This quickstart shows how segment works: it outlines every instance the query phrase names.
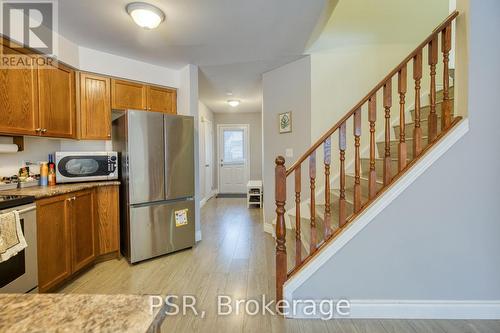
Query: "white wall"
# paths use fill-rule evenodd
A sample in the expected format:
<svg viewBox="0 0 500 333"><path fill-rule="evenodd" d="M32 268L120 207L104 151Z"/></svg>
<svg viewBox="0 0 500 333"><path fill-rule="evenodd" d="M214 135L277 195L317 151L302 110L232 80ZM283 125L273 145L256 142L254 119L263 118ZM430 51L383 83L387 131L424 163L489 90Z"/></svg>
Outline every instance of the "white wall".
<svg viewBox="0 0 500 333"><path fill-rule="evenodd" d="M17 175L20 167L24 166L27 161L34 162L48 161L48 154L53 153L60 150L60 140L31 137L25 137L25 150L21 152L5 154L1 153L0 156L0 177L9 177L15 175ZM11 144L13 139L9 137L0 137L0 144ZM33 172L39 174L39 170Z"/></svg>
<svg viewBox="0 0 500 333"><path fill-rule="evenodd" d="M179 77L178 104L178 114L194 117L195 134L194 143L195 179L195 218L196 240L200 241L202 237L201 231L200 208L201 193L200 180L200 171L198 167L199 163L199 114L198 73L198 67L194 65L188 65L180 70Z"/></svg>
<svg viewBox="0 0 500 333"><path fill-rule="evenodd" d="M500 123L500 110L496 96L500 90L500 44L491 42L491 31L500 31L500 3L496 0L471 1L469 11L466 1L458 0L458 7L462 13L457 25L470 24L469 39L468 85L469 97L467 106L469 115L470 131L350 242L296 291L294 298L312 297L316 299L342 296L348 299L379 300L496 301L500 300L500 269L498 263L500 224L500 186L500 151L497 146L498 139L497 128Z"/></svg>
<svg viewBox="0 0 500 333"><path fill-rule="evenodd" d="M215 147L216 147L215 161L217 161L219 146L217 140L217 125L228 124L249 124L250 166L250 180L262 180L262 112L242 113L234 112L236 113L215 113L214 118L216 131L214 132L216 141ZM218 167L217 169L217 180L218 178Z"/></svg>
<svg viewBox="0 0 500 333"><path fill-rule="evenodd" d="M286 149L293 149L293 157L285 157L288 167L310 147L311 127L311 57L305 57L301 59L264 74L263 79L263 110L262 114L263 132L263 173L264 195L264 222L270 224L275 217L275 200L274 196L275 182L275 160L278 155L285 156ZM279 114L292 110L292 133L279 134ZM294 190L291 176L287 184L287 207L293 207ZM303 169L302 186L303 190L303 198L307 200L307 172Z"/></svg>
<svg viewBox="0 0 500 333"><path fill-rule="evenodd" d="M199 104L199 161L200 183L200 194L201 200L206 199L211 195L216 187L215 183L216 175L216 169L218 164L216 163L215 136L215 130L214 113L205 104L200 101ZM210 121L212 125L212 133L213 135L211 144L212 148L212 184L208 189L206 183L206 170L205 165L207 164L206 155L206 133L205 122Z"/></svg>
<svg viewBox="0 0 500 333"><path fill-rule="evenodd" d="M180 83L180 71L174 70L168 68L150 64L140 61L119 56L83 47L79 47L79 68L84 71L94 72L102 74L155 84L178 88Z"/></svg>

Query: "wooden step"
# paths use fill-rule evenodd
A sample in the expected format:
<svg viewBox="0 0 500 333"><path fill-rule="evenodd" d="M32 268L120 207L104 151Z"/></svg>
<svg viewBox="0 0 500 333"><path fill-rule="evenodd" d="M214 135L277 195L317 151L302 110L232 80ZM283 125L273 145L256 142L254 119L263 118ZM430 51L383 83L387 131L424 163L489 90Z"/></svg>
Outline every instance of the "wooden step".
<svg viewBox="0 0 500 333"><path fill-rule="evenodd" d="M430 106L425 106L421 107L421 121L428 118L430 111ZM438 120L438 124L440 124L440 120L442 115L442 102L440 102L436 104L436 113ZM411 117L412 121L415 121L415 113L413 108L411 111L410 109ZM454 106L453 105L453 101L451 105L452 115L453 115Z"/></svg>
<svg viewBox="0 0 500 333"><path fill-rule="evenodd" d="M436 92L436 101L441 102L443 99L444 91L441 89ZM449 90L449 96L452 100L454 97L454 88L452 85Z"/></svg>
<svg viewBox="0 0 500 333"><path fill-rule="evenodd" d="M348 200L353 201L354 199L354 189L355 177L354 175L346 174L346 196ZM369 181L367 177L362 176L360 177L361 191L361 196L362 202L363 202L367 201L369 194ZM377 180L377 190L379 190L383 187L383 183L382 180Z"/></svg>
<svg viewBox="0 0 500 333"><path fill-rule="evenodd" d="M413 156L413 131L412 131L408 133L407 134L405 141L407 146L407 152L408 156L407 157L411 159ZM399 155L398 149L399 143L399 141L393 140L395 141L390 141L391 157L396 158L396 160ZM386 155L385 154L385 142L377 142L377 146L379 157L381 158ZM426 147L428 143L428 137L423 135L422 140L422 149Z"/></svg>
<svg viewBox="0 0 500 333"><path fill-rule="evenodd" d="M383 163L384 163L383 159L377 158L375 160L376 173L378 181L382 181L383 177ZM370 168L370 159L368 158L361 158L361 163L362 173L367 179L369 174ZM397 158L392 158L391 161L391 170L398 170L398 162Z"/></svg>
<svg viewBox="0 0 500 333"><path fill-rule="evenodd" d="M415 122L413 122L405 124L405 132L406 136L410 136L413 134L413 130L415 126ZM422 132L424 136L428 136L428 119L423 119L425 120L421 120L421 124ZM399 138L400 132L400 126L398 125L393 127L394 129L394 134L396 138ZM441 131L440 115L438 118L437 129L437 130L438 135Z"/></svg>

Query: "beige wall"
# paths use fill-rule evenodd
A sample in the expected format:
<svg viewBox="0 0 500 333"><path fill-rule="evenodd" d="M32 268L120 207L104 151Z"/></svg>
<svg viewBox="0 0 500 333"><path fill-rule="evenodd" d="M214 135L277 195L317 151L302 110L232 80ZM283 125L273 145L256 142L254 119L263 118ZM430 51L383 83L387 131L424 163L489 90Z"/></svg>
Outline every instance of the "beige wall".
<svg viewBox="0 0 500 333"><path fill-rule="evenodd" d="M250 148L250 180L262 180L262 112L242 113L234 112L236 113L214 113L215 128L221 124L248 124L250 128L249 132ZM214 138L216 141L215 148L216 146L214 162L216 161L218 148L217 139L217 132L215 129L214 134Z"/></svg>

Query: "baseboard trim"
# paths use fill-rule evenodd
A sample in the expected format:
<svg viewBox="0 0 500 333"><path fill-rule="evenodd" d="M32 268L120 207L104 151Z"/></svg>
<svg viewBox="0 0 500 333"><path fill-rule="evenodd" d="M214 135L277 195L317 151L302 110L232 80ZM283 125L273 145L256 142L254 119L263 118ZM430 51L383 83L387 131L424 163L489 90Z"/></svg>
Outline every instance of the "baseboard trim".
<svg viewBox="0 0 500 333"><path fill-rule="evenodd" d="M285 283L283 293L286 300L291 302L293 293L332 257L357 235L361 231L380 213L436 161L462 137L469 131L469 124L468 119L464 119L458 124L437 143L434 148L427 152L416 165L415 165L393 185L388 190L357 218L356 222L341 233L336 240L320 251L317 256L313 259Z"/></svg>
<svg viewBox="0 0 500 333"><path fill-rule="evenodd" d="M334 319L458 319L462 320L483 319L497 320L500 319L500 301L474 301L420 300L354 300L350 302L351 307L349 316L334 315ZM320 306L320 300L314 301L317 310L314 315L305 314L304 311L305 306L297 306L297 312L294 314L290 313L286 318L301 319L320 319L326 317L321 315Z"/></svg>
<svg viewBox="0 0 500 333"><path fill-rule="evenodd" d="M217 195L218 191L216 190L212 190L212 192L207 196L200 201L200 208L202 208L208 201L209 200Z"/></svg>
<svg viewBox="0 0 500 333"><path fill-rule="evenodd" d="M198 242L202 240L202 234L201 230L197 230L199 231L196 231L195 236L195 242Z"/></svg>

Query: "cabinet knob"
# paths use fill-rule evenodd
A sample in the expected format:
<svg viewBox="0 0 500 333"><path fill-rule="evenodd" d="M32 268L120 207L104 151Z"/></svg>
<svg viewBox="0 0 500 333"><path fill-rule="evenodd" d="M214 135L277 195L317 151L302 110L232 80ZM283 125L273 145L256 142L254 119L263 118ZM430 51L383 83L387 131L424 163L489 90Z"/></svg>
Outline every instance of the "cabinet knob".
<svg viewBox="0 0 500 333"><path fill-rule="evenodd" d="M35 128L35 132L41 132L42 129L41 128L37 128L36 130Z"/></svg>
<svg viewBox="0 0 500 333"><path fill-rule="evenodd" d="M47 131L47 129L42 129L41 131L42 133L46 133Z"/></svg>

